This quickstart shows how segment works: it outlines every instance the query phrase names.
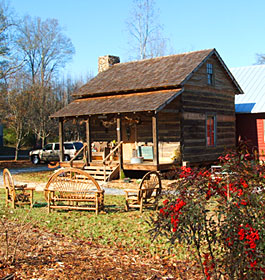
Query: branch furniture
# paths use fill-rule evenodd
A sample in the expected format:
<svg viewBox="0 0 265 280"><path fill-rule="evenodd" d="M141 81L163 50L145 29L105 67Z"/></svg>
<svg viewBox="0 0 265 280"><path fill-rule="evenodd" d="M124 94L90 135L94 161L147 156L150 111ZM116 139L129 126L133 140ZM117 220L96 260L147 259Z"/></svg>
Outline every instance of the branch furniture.
<svg viewBox="0 0 265 280"><path fill-rule="evenodd" d="M36 188L33 188L27 187L27 184L22 184L18 185L17 183L15 186L12 176L10 172L6 167L3 171L3 180L6 193L6 205L7 207L10 202L13 209L14 207L15 209L16 205L28 205L33 206L33 193L35 189Z"/></svg>
<svg viewBox="0 0 265 280"><path fill-rule="evenodd" d="M99 185L95 179L83 170L75 168L69 167L60 169L53 174L49 179L45 187L44 192L45 198L48 204L48 210L49 214L52 209L61 209L88 210L94 210L98 214L100 210L104 210L104 191Z"/></svg>
<svg viewBox="0 0 265 280"><path fill-rule="evenodd" d="M162 189L161 179L159 173L155 171L151 171L151 172L146 173L142 179L140 184L138 188L136 189L125 189L125 195L126 203L125 208L127 212L130 208L138 208L142 214L143 208L143 207L147 207L154 206L156 210L158 206L158 200L161 193Z"/></svg>

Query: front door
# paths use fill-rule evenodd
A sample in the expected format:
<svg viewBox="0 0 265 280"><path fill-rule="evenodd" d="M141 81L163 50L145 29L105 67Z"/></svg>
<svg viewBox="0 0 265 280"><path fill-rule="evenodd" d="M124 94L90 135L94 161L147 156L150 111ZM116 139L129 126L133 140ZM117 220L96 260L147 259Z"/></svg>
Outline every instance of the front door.
<svg viewBox="0 0 265 280"><path fill-rule="evenodd" d="M136 145L137 139L137 129L136 124L131 124L125 121L123 121L122 124L122 139L123 143L122 147L123 153L123 160L126 161L131 161L131 158L136 156L137 154L137 149Z"/></svg>
<svg viewBox="0 0 265 280"><path fill-rule="evenodd" d="M127 123L123 122L122 125L122 139L124 143L135 143L136 140L137 142L137 133L136 126L135 124L131 125Z"/></svg>

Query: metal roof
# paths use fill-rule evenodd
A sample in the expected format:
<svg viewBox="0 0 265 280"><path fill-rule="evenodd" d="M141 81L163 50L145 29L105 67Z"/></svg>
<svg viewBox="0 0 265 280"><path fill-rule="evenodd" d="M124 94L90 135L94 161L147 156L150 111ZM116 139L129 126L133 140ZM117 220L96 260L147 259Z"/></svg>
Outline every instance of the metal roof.
<svg viewBox="0 0 265 280"><path fill-rule="evenodd" d="M235 96L235 107L236 113L265 113L265 65L254 65L252 66L230 68L230 70L244 92L244 94Z"/></svg>

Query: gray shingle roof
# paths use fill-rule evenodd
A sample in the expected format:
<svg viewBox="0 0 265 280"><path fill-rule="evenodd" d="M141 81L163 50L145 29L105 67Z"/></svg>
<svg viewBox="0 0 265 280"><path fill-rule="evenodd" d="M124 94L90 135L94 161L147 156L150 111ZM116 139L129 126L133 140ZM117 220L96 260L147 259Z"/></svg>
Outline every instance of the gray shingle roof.
<svg viewBox="0 0 265 280"><path fill-rule="evenodd" d="M178 95L182 92L183 86L202 64L210 57L214 54L219 60L227 72L227 73L237 88L239 93L243 93L241 89L215 49L209 49L187 53L137 61L132 62L115 64L107 70L100 73L97 76L82 87L74 94L77 99L62 109L52 115L51 117L61 117L84 116L90 115L147 111L159 111L164 106L170 102Z"/></svg>
<svg viewBox="0 0 265 280"><path fill-rule="evenodd" d="M155 89L170 88L179 86L204 60L216 50L214 49L210 49L204 50L180 54L161 57L156 58L124 63L119 63L114 65L107 70L100 73L77 91L74 96L78 97L96 95L104 95L107 93L112 93L147 90Z"/></svg>
<svg viewBox="0 0 265 280"><path fill-rule="evenodd" d="M134 112L155 111L160 109L164 105L168 103L178 95L181 93L181 90L164 90L162 91L150 92L138 93L134 93L122 95L117 95L97 97L93 97L82 99L78 99L72 102L65 107L53 114L51 117L60 117L83 116L101 114L119 113L130 112Z"/></svg>

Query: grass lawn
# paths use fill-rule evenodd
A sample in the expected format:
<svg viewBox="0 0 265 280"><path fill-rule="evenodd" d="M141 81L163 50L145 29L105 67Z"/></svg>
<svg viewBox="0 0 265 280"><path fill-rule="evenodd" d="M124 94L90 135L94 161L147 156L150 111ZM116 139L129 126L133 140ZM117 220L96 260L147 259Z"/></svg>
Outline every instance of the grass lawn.
<svg viewBox="0 0 265 280"><path fill-rule="evenodd" d="M54 232L60 233L73 239L77 238L105 245L121 247L121 248L149 256L159 254L160 256L168 254L168 249L171 245L161 238L153 242L148 231L151 228L147 222L152 215L156 212L150 209L141 214L137 211L125 212L124 208L125 202L124 196L105 195L105 212L96 216L94 212L88 211L53 211L49 215L47 212L46 203L42 192L35 192L35 206L31 209L26 206L24 208L20 207L13 209L5 207L5 194L3 189L0 189L0 216L4 215L10 220L30 222L34 224L40 228ZM188 258L185 251L181 246L175 246L170 253L175 255L182 259Z"/></svg>
<svg viewBox="0 0 265 280"><path fill-rule="evenodd" d="M53 170L49 171L33 172L26 173L14 174L13 177L16 181L20 181L28 183L34 182L32 183L47 183L47 182L49 178L54 172Z"/></svg>

